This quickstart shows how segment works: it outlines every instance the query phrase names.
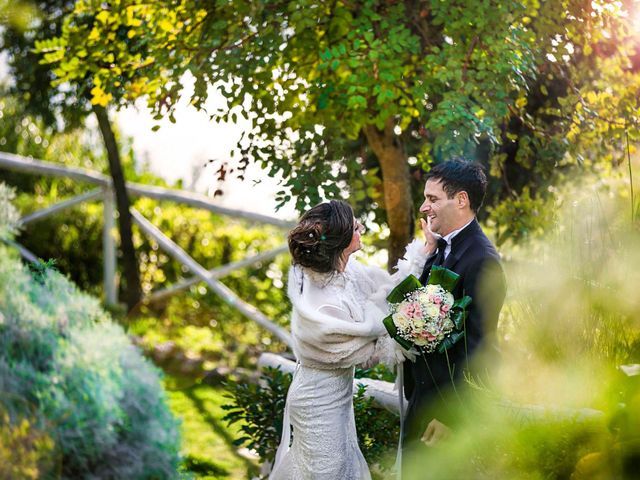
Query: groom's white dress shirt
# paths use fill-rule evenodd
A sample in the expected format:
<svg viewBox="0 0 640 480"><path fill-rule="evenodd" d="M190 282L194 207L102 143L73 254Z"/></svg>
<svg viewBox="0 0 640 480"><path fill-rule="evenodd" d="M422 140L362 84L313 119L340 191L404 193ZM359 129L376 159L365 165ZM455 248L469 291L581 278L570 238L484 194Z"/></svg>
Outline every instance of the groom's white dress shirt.
<svg viewBox="0 0 640 480"><path fill-rule="evenodd" d="M443 238L446 242L447 244L445 248L444 257L446 259L451 251L451 245L452 239L469 225L472 223L475 218L474 216L474 218L462 227L458 229L453 231L443 237L441 236L439 237Z"/></svg>

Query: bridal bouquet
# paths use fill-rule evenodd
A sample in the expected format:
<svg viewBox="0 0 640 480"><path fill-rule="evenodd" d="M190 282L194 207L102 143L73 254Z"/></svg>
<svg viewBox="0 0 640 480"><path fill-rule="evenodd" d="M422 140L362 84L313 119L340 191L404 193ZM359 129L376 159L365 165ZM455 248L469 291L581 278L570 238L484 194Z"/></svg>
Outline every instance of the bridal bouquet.
<svg viewBox="0 0 640 480"><path fill-rule="evenodd" d="M433 266L428 283L425 287L415 276L410 275L392 290L387 299L390 305L390 314L382 321L391 337L407 350L415 346L427 353L437 351L443 353L464 337L464 324L467 313L466 309L471 302L471 297L465 296L458 300L454 299L452 292L461 277L457 274L443 267Z"/></svg>

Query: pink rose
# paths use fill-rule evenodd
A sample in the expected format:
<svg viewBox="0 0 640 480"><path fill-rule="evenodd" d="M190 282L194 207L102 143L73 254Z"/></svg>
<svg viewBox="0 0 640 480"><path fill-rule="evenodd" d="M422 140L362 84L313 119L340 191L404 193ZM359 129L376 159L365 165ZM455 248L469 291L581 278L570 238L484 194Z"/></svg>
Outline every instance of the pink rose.
<svg viewBox="0 0 640 480"><path fill-rule="evenodd" d="M404 315L409 318L415 319L419 319L423 317L422 310L418 302L409 302L411 303L406 303L401 306L399 310Z"/></svg>
<svg viewBox="0 0 640 480"><path fill-rule="evenodd" d="M425 330L426 331L421 332L420 336L427 339L428 341L432 341L436 339L436 337L429 332Z"/></svg>

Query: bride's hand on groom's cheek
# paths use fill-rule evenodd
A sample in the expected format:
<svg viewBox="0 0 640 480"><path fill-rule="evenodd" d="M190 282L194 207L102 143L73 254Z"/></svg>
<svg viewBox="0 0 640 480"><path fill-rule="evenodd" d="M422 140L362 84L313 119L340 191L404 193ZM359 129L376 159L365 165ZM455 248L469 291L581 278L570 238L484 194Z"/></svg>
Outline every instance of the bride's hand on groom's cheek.
<svg viewBox="0 0 640 480"><path fill-rule="evenodd" d="M421 439L422 442L431 447L436 445L440 442L448 438L451 434L451 429L441 422L434 418L428 425Z"/></svg>
<svg viewBox="0 0 640 480"><path fill-rule="evenodd" d="M425 239L425 253L430 254L436 250L437 246L437 238L431 230L430 221L423 218L420 219L421 226Z"/></svg>

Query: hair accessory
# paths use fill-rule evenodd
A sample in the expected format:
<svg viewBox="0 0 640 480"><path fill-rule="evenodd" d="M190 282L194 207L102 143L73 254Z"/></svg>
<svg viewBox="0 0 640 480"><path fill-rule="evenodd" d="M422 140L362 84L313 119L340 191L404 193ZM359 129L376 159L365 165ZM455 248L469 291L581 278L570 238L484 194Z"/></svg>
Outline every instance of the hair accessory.
<svg viewBox="0 0 640 480"><path fill-rule="evenodd" d="M309 233L309 237L312 238L313 238L313 233Z"/></svg>
<svg viewBox="0 0 640 480"><path fill-rule="evenodd" d="M321 241L325 241L326 239L326 237L323 233L320 238Z"/></svg>

